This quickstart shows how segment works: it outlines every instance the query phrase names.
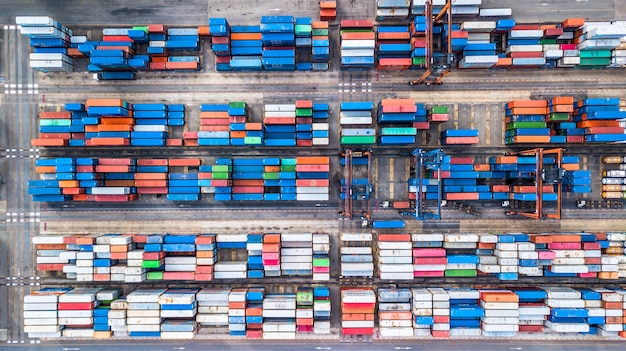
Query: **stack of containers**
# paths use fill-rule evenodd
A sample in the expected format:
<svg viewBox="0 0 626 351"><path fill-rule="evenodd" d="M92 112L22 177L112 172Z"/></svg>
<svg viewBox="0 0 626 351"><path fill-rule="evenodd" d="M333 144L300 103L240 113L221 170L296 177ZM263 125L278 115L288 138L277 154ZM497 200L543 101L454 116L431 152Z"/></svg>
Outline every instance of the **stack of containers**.
<svg viewBox="0 0 626 351"><path fill-rule="evenodd" d="M296 325L298 333L312 333L314 328L314 290L310 287L298 287L296 295Z"/></svg>
<svg viewBox="0 0 626 351"><path fill-rule="evenodd" d="M37 251L36 264L36 269L39 271L60 271L65 273L67 279L75 278L75 265L76 253L68 250L63 236L36 236L32 238L32 243L34 244ZM69 265L71 261L73 264Z"/></svg>
<svg viewBox="0 0 626 351"><path fill-rule="evenodd" d="M371 243L373 238L371 233L340 233L340 240L343 242L340 250L341 256L341 277L372 277L374 274L374 268Z"/></svg>
<svg viewBox="0 0 626 351"><path fill-rule="evenodd" d="M479 235L479 241L477 245L476 253L479 257L479 263L477 267L479 273L484 274L500 274L500 267L497 263L497 258L494 254L494 250L496 249L496 245L498 241L499 235L488 234L488 235ZM508 186L507 189L508 192Z"/></svg>
<svg viewBox="0 0 626 351"><path fill-rule="evenodd" d="M543 273L539 266L539 255L537 251L537 244L530 242L530 238L526 235L527 239L522 242L517 242L518 250L519 265L518 272L519 274L529 276L541 276Z"/></svg>
<svg viewBox="0 0 626 351"><path fill-rule="evenodd" d="M127 313L127 329L130 337L161 337L161 312L160 310L159 297L167 290L163 289L138 289L127 295L128 308Z"/></svg>
<svg viewBox="0 0 626 351"><path fill-rule="evenodd" d="M164 259L164 267L163 280L195 280L196 260L197 262L195 244L196 235L165 235L164 239L163 250L167 255Z"/></svg>
<svg viewBox="0 0 626 351"><path fill-rule="evenodd" d="M262 49L262 36L260 26L232 26L230 29L231 33L230 38L230 42L232 58L230 64L233 71L249 70L262 70L262 63L261 59Z"/></svg>
<svg viewBox="0 0 626 351"><path fill-rule="evenodd" d="M410 43L410 33L408 27L404 26L378 26L377 31L377 64L376 68L379 70L406 70L410 68L412 61L410 56L412 51L412 47Z"/></svg>
<svg viewBox="0 0 626 351"><path fill-rule="evenodd" d="M264 276L263 257L262 259L263 247L263 233L252 233L248 235L246 248L248 252L248 278L261 278Z"/></svg>
<svg viewBox="0 0 626 351"><path fill-rule="evenodd" d="M448 290L450 302L450 336L462 336L466 337L473 336L481 336L481 318L484 318L484 310L479 306L480 292L472 288L453 288Z"/></svg>
<svg viewBox="0 0 626 351"><path fill-rule="evenodd" d="M211 166L201 166L199 170L199 185L203 186L202 191L204 193L215 193L214 197L216 201L232 201L231 191L232 193L232 160L227 158L215 159L215 164Z"/></svg>
<svg viewBox="0 0 626 351"><path fill-rule="evenodd" d="M190 172L189 171L200 166L202 161L203 160L197 158L181 159L170 159L168 161L170 169L168 185L168 189L167 200L172 201L198 201L200 198L200 189L197 170ZM174 167L180 167L187 172L184 173L178 173Z"/></svg>
<svg viewBox="0 0 626 351"><path fill-rule="evenodd" d="M563 33L557 37L555 43L559 45L559 49L563 51L563 57L556 62L556 66L560 68L563 67L574 67L580 64L580 55L575 42L575 34L581 26L583 26L585 21L584 18L568 18L558 25L557 27L563 30ZM543 41L550 40L549 38L544 38Z"/></svg>
<svg viewBox="0 0 626 351"><path fill-rule="evenodd" d="M376 307L376 295L372 288L341 288L341 311L342 315L341 322L341 334L345 336L350 335L363 335L372 336L374 333L374 315Z"/></svg>
<svg viewBox="0 0 626 351"><path fill-rule="evenodd" d="M266 295L262 303L263 313L263 339L295 339L296 335L296 294L281 294L279 295Z"/></svg>
<svg viewBox="0 0 626 351"><path fill-rule="evenodd" d="M451 44L452 52L456 54L460 53L465 47L468 44L469 32L459 29L461 28L459 24L452 24L451 33L450 35L448 31L448 26L443 26L443 33L441 37L442 44L447 46L448 36L451 36ZM478 35L475 32L474 35Z"/></svg>
<svg viewBox="0 0 626 351"><path fill-rule="evenodd" d="M601 294L602 307L605 311L605 323L600 324L598 327L598 333L602 336L610 336L617 337L619 333L623 331L623 300L624 294L616 291L605 289L594 289Z"/></svg>
<svg viewBox="0 0 626 351"><path fill-rule="evenodd" d="M291 234L282 233L280 241L281 248L280 257L280 265L283 276L311 276L313 273L312 261L313 257L313 239L311 233Z"/></svg>
<svg viewBox="0 0 626 351"><path fill-rule="evenodd" d="M115 237L111 235L106 235L95 238L95 245L93 245L93 252L94 256L93 263L93 281L111 281L111 267L117 263L117 260L113 260L111 257L114 253L116 258L117 257L124 260L128 259L126 251L122 252L117 252L123 250L118 250L122 245L115 245L116 252L112 252L112 239Z"/></svg>
<svg viewBox="0 0 626 351"><path fill-rule="evenodd" d="M266 159L235 159L233 162L233 184L232 191L233 200L237 201L239 200L254 201L263 200L264 196L264 189L263 182Z"/></svg>
<svg viewBox="0 0 626 351"><path fill-rule="evenodd" d="M30 54L29 66L40 71L45 72L65 71L69 72L73 71L73 59L67 55L67 47L73 32L60 23L49 17L45 16L16 16L16 23L20 29L20 33L29 37L29 45L34 48L34 53Z"/></svg>
<svg viewBox="0 0 626 351"><path fill-rule="evenodd" d="M329 157L322 156L318 157L303 157L296 157L296 199L299 201L329 201L329 179L330 161Z"/></svg>
<svg viewBox="0 0 626 351"><path fill-rule="evenodd" d="M599 326L605 324L607 320L607 314L605 309L603 306L602 296L598 289L576 289L581 292L581 296L585 303L585 309L588 315L584 322L589 325L589 330L588 334L595 335L606 332L604 330L600 330ZM551 310L546 306L549 312ZM609 333L609 335L614 333Z"/></svg>
<svg viewBox="0 0 626 351"><path fill-rule="evenodd" d="M484 316L482 319L482 335L485 336L511 337L516 335L519 330L519 296L510 290L480 290L480 302L481 306L484 310Z"/></svg>
<svg viewBox="0 0 626 351"><path fill-rule="evenodd" d="M202 104L200 107L200 131L197 133L198 145L203 146L225 146L230 144L229 123L230 125L228 110L229 112L229 105L225 104Z"/></svg>
<svg viewBox="0 0 626 351"><path fill-rule="evenodd" d="M58 304L59 296L71 290L71 288L45 288L24 296L23 312L24 322L24 332L27 333L29 338L54 338L61 337L63 327L58 324Z"/></svg>
<svg viewBox="0 0 626 351"><path fill-rule="evenodd" d="M500 235L498 238L498 242L494 251L494 256L497 257L498 263L500 267L500 273L497 275L500 280L518 280L518 270L520 263L518 249L518 243L515 242L515 237L510 235Z"/></svg>
<svg viewBox="0 0 626 351"><path fill-rule="evenodd" d="M141 160L137 160L137 172L135 175L135 186L139 195L148 194L167 194L168 190L167 173L169 169L167 159L155 160L139 159Z"/></svg>
<svg viewBox="0 0 626 351"><path fill-rule="evenodd" d="M82 237L77 239L77 244L89 251L81 252L77 252L75 266L76 264L76 281L94 281L94 260L95 254L93 251L94 238L90 237Z"/></svg>
<svg viewBox="0 0 626 351"><path fill-rule="evenodd" d="M396 289L378 288L378 322L380 335L383 337L397 338L402 337L410 337L414 335L413 328L413 316L411 312L412 308L411 302L412 294L411 290L407 288Z"/></svg>
<svg viewBox="0 0 626 351"><path fill-rule="evenodd" d="M615 176L622 175L612 171L617 171L616 167L622 168L626 166L623 165L624 160L622 156L604 156L602 159L603 168L607 175L611 175L611 177L604 177L602 181L602 198L615 198L619 199L623 198L623 192L626 188L623 187L623 177L612 177L614 174Z"/></svg>
<svg viewBox="0 0 626 351"><path fill-rule="evenodd" d="M624 274L624 260L622 255L621 257L620 248L623 253L623 247L626 247L626 235L622 233L611 233L606 235L605 240L609 240L609 246L606 250L606 255L603 255L601 260L603 272L607 268L614 266L615 262L615 259L617 259L617 275L614 273L602 273L598 278L605 279L615 279L615 277L621 278ZM602 234L596 234L596 238L597 237Z"/></svg>
<svg viewBox="0 0 626 351"><path fill-rule="evenodd" d="M149 66L151 70L161 71L166 69L166 65L168 52L166 48L167 32L165 25L151 24L148 27L148 43L147 52L150 62Z"/></svg>
<svg viewBox="0 0 626 351"><path fill-rule="evenodd" d="M373 123L372 112L374 106L372 102L342 102L340 106L340 124L342 125L340 145L370 145L376 143L376 130L372 128L344 128L344 126L352 126L359 125L363 126L368 125L369 127Z"/></svg>
<svg viewBox="0 0 626 351"><path fill-rule="evenodd" d="M216 56L216 71L231 71L231 60L230 31L230 26L225 18L209 18L208 22L211 35L211 39L212 43L211 48ZM258 65L247 65L247 69L259 67L261 62L258 58L252 58Z"/></svg>
<svg viewBox="0 0 626 351"><path fill-rule="evenodd" d="M214 277L213 267L217 260L217 250L216 237L213 233L208 235L200 235L195 238L196 254L195 281L211 281Z"/></svg>
<svg viewBox="0 0 626 351"><path fill-rule="evenodd" d="M163 236L158 235L147 236L141 265L133 264L129 261L125 274L126 281L142 281L147 278L151 280L162 280L164 275L165 253L163 249Z"/></svg>
<svg viewBox="0 0 626 351"><path fill-rule="evenodd" d="M133 58L136 48L134 40L127 35L128 31L125 30L126 34L118 35L103 35L103 41L93 43L96 45L92 45L88 42L78 46L79 51L90 57L89 60L88 70L94 72L102 72L99 76L108 78L108 71L131 71L132 69L129 64L129 58ZM124 74L116 73L113 77L117 75L124 78ZM126 74L130 77L135 76L130 72Z"/></svg>
<svg viewBox="0 0 626 351"><path fill-rule="evenodd" d="M71 140L72 120L72 113L64 111L62 112L45 112L43 111L39 113L39 138L31 140L31 145L36 146L68 146L69 142ZM80 132L85 131L81 127Z"/></svg>
<svg viewBox="0 0 626 351"><path fill-rule="evenodd" d="M409 14L409 7L412 1L408 0L377 0L376 21L391 20L403 20L407 18Z"/></svg>
<svg viewBox="0 0 626 351"><path fill-rule="evenodd" d="M198 27L193 28L170 28L167 30L168 36L165 46L168 51L195 51L199 50L199 42ZM166 69L170 71L183 70L189 70L196 71L200 69L199 58L198 56L174 56L170 55L166 63Z"/></svg>
<svg viewBox="0 0 626 351"><path fill-rule="evenodd" d="M411 234L378 234L377 238L378 268L379 278L385 280L412 280L414 276L413 260L412 251Z"/></svg>
<svg viewBox="0 0 626 351"><path fill-rule="evenodd" d="M478 235L472 234L445 234L444 239L444 248L451 250L455 250L455 254L448 254L446 267L445 276L450 277L475 277L477 274L477 265L479 262L479 257L474 253L479 239Z"/></svg>
<svg viewBox="0 0 626 351"><path fill-rule="evenodd" d="M141 124L137 123L140 121L135 121L136 124L131 133L131 146L165 146L165 141L169 136L167 124L168 112L166 104L133 104L133 117L136 119L142 119ZM158 124L143 124L146 123L154 123L158 121L162 123Z"/></svg>
<svg viewBox="0 0 626 351"><path fill-rule="evenodd" d="M228 314L229 310L229 295L230 289L226 288L227 289L202 289L196 294L196 298L198 306L198 313L196 316L196 322L201 326L209 327L210 330L222 330L229 326L229 318Z"/></svg>
<svg viewBox="0 0 626 351"><path fill-rule="evenodd" d="M214 264L214 279L245 279L247 276L247 261L229 261L221 260ZM245 250L247 246L247 238L248 234L219 234L216 237L217 241L218 255L220 250Z"/></svg>
<svg viewBox="0 0 626 351"><path fill-rule="evenodd" d="M512 58L512 67L543 67L546 63L546 57L544 57L543 47L540 42L544 35L544 30L538 25L521 25L518 24L509 31L506 50L508 57Z"/></svg>
<svg viewBox="0 0 626 351"><path fill-rule="evenodd" d="M433 310L433 297L431 291L426 288L411 288L412 298L413 332L415 337L431 336L431 329L434 323Z"/></svg>
<svg viewBox="0 0 626 351"><path fill-rule="evenodd" d="M580 274L584 275L590 273L589 268L585 263L585 253L582 249L581 236L577 235L556 235L552 237L552 242L548 244L548 248L555 253L555 258L551 261L551 265L545 268L546 275L565 276L570 276L574 277Z"/></svg>
<svg viewBox="0 0 626 351"><path fill-rule="evenodd" d="M285 158L280 161L280 171L278 174L278 184L280 187L280 200L297 200L296 188L297 182L296 175L296 167L297 159L293 158ZM275 179L271 181L275 183Z"/></svg>
<svg viewBox="0 0 626 351"><path fill-rule="evenodd" d="M313 278L314 281L326 281L330 280L330 235L327 233L313 233L313 262L312 260Z"/></svg>
<svg viewBox="0 0 626 351"><path fill-rule="evenodd" d="M313 302L313 313L314 321L313 328L314 334L330 334L331 330L331 325L330 321L331 313L331 307L330 292L328 288L324 286L315 286L313 289L314 304Z"/></svg>
<svg viewBox="0 0 626 351"><path fill-rule="evenodd" d="M466 130L446 130L441 132L441 145L470 145L479 143L479 131L474 129L468 129Z"/></svg>
<svg viewBox="0 0 626 351"><path fill-rule="evenodd" d="M249 123L249 109L247 103L243 102L230 102L228 108L228 112L230 123L230 131L231 145L236 146L250 145L255 146L263 145L263 126L259 123Z"/></svg>
<svg viewBox="0 0 626 351"><path fill-rule="evenodd" d="M626 134L624 134L624 128L616 124L617 120L626 118L626 111L620 111L620 98L590 98L577 101L575 105L575 113L573 119L577 123L577 127L586 129L585 142L621 142L626 141Z"/></svg>
<svg viewBox="0 0 626 351"><path fill-rule="evenodd" d="M313 130L312 126L313 120L313 111L312 109L313 105L311 100L296 100L295 104L296 108L296 146L312 146Z"/></svg>
<svg viewBox="0 0 626 351"><path fill-rule="evenodd" d="M294 18L291 16L262 16L260 19L260 28L262 35L262 42L263 46L262 57L263 68L266 70L276 71L295 70L295 31Z"/></svg>
<svg viewBox="0 0 626 351"><path fill-rule="evenodd" d="M532 288L522 288L513 290L519 298L519 332L528 333L542 333L544 322L550 313L550 308L545 305L545 299L547 298L547 294L544 290ZM514 317L517 315L512 311L508 311L508 317Z"/></svg>
<svg viewBox="0 0 626 351"><path fill-rule="evenodd" d="M584 321L589 316L588 311L585 307L585 302L582 298L581 292L568 287L541 287L547 294L546 304L551 310L549 318L545 322L544 326L555 332L562 333L588 333L590 330L589 324Z"/></svg>
<svg viewBox="0 0 626 351"><path fill-rule="evenodd" d="M342 20L340 25L341 51L341 68L355 70L368 70L374 67L375 34L373 30L373 21L369 20Z"/></svg>
<svg viewBox="0 0 626 351"><path fill-rule="evenodd" d="M495 43L490 43L490 35L492 31L496 30L498 24L494 21L466 21L461 24L460 30L468 32L467 43L464 47L462 53L462 58L459 62L459 68L490 68L497 64L499 60L498 56L495 51L496 47Z"/></svg>
<svg viewBox="0 0 626 351"><path fill-rule="evenodd" d="M426 16L423 16L423 11L409 23L409 29L411 37L410 41L411 47L411 58L412 68L422 68L426 67L427 59L427 46L426 31L427 25L426 20Z"/></svg>
<svg viewBox="0 0 626 351"><path fill-rule="evenodd" d="M415 278L430 277L443 277L446 269L447 260L446 251L443 247L444 234L412 234L413 256L413 274Z"/></svg>
<svg viewBox="0 0 626 351"><path fill-rule="evenodd" d="M576 37L574 42L577 43L577 49L580 50L580 62L579 67L584 68L597 68L610 66L612 63L612 50L621 45L619 40L626 35L626 28L622 25L615 22L611 23L601 22L585 22L583 26L575 32Z"/></svg>
<svg viewBox="0 0 626 351"><path fill-rule="evenodd" d="M542 45L543 49L543 55L546 60L546 67L558 67L558 61L564 57L564 50L560 42L559 37L563 36L564 32L564 28L557 25L545 25L540 27L543 32L543 36L540 40L540 44Z"/></svg>
<svg viewBox="0 0 626 351"><path fill-rule="evenodd" d="M549 112L548 104L546 100L517 100L509 102L505 106L505 119L506 125L505 144L526 143L550 143L550 129L547 127L546 116Z"/></svg>
<svg viewBox="0 0 626 351"><path fill-rule="evenodd" d="M436 106L431 106L428 110L427 121L430 122L447 122L449 118L449 108L450 107L446 106L434 105Z"/></svg>
<svg viewBox="0 0 626 351"><path fill-rule="evenodd" d="M336 16L336 8L337 6L336 1L332 0L321 0L320 3L320 19L323 21L330 21L335 20Z"/></svg>
<svg viewBox="0 0 626 351"><path fill-rule="evenodd" d="M608 67L617 68L622 68L626 67L626 38L625 40L623 36L620 40L620 45L614 48L612 51L611 65Z"/></svg>
<svg viewBox="0 0 626 351"><path fill-rule="evenodd" d="M414 144L416 141L417 128L415 126L407 127L402 126L406 124L410 125L416 121L416 116L419 106L411 99L382 99L378 105L378 125L388 124L392 126L381 128L380 133L380 145L397 145Z"/></svg>
<svg viewBox="0 0 626 351"><path fill-rule="evenodd" d="M63 337L94 338L94 331L93 326L94 322L93 313L94 309L101 304L96 298L97 293L103 289L99 288L76 288L59 296L58 301L58 324L65 327L63 330Z"/></svg>
<svg viewBox="0 0 626 351"><path fill-rule="evenodd" d="M412 126L417 130L426 130L430 129L430 124L428 116L427 118L428 112L424 104L420 103L415 103L416 107L416 109L414 121Z"/></svg>
<svg viewBox="0 0 626 351"><path fill-rule="evenodd" d="M160 308L160 315L162 322L160 331L162 339L193 339L195 335L197 326L196 317L198 309L196 298L197 289L170 289L159 296L158 301Z"/></svg>
<svg viewBox="0 0 626 351"><path fill-rule="evenodd" d="M309 16L305 18L295 18L295 45L297 50L296 57L297 61L296 66L296 70L311 70L312 68L311 58L312 50L312 20Z"/></svg>
<svg viewBox="0 0 626 351"><path fill-rule="evenodd" d="M281 234L265 234L263 237L262 256L264 272L265 276L269 277L273 277L280 276L281 272Z"/></svg>
<svg viewBox="0 0 626 351"><path fill-rule="evenodd" d="M329 43L328 33L329 35L328 22L322 21L312 21L312 70L328 70L329 64L328 64L330 56Z"/></svg>
<svg viewBox="0 0 626 351"><path fill-rule="evenodd" d="M432 309L433 321L431 335L436 338L448 338L450 335L450 328L451 324L450 315L450 299L447 291L442 288L428 288L428 290L432 296Z"/></svg>
<svg viewBox="0 0 626 351"><path fill-rule="evenodd" d="M119 99L88 99L85 105L88 117L81 120L85 126L85 146L126 146L130 145L131 130L132 132L134 122L132 105L126 101Z"/></svg>
<svg viewBox="0 0 626 351"><path fill-rule="evenodd" d="M587 170L574 170L572 171L566 171L563 180L563 191L574 193L591 193L591 172Z"/></svg>
<svg viewBox="0 0 626 351"><path fill-rule="evenodd" d="M236 289L231 289L228 296L228 325L230 333L230 336L246 336L246 325L245 320L247 288L238 288Z"/></svg>
<svg viewBox="0 0 626 351"><path fill-rule="evenodd" d="M267 103L264 107L264 117L263 121L266 133L265 138L265 146L297 146L296 137L296 104L268 105Z"/></svg>
<svg viewBox="0 0 626 351"><path fill-rule="evenodd" d="M112 332L114 336L124 337L128 337L128 330L126 322L127 318L128 303L125 297L121 297L111 302L111 308L108 317L108 323Z"/></svg>
<svg viewBox="0 0 626 351"><path fill-rule="evenodd" d="M246 297L245 322L246 322L246 338L262 338L263 334L263 302L265 294L265 288L251 288L247 290ZM240 309L235 311L240 312Z"/></svg>

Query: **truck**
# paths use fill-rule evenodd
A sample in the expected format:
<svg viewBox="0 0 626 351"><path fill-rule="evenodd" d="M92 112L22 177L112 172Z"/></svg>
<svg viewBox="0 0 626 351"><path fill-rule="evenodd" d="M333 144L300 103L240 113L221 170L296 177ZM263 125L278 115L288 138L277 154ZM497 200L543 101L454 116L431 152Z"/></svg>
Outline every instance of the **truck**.
<svg viewBox="0 0 626 351"><path fill-rule="evenodd" d="M124 71L117 71L113 72L104 72L94 73L93 78L95 80L132 80L136 79L135 74L134 72Z"/></svg>

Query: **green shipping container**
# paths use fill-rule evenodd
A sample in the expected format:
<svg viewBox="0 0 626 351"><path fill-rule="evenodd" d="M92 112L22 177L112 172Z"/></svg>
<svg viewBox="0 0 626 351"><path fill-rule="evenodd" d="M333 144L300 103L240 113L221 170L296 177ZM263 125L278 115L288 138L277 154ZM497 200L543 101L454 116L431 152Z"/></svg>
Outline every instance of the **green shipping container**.
<svg viewBox="0 0 626 351"><path fill-rule="evenodd" d="M477 275L477 270L471 270L457 269L455 270L446 270L445 272L445 276L448 277L476 277Z"/></svg>
<svg viewBox="0 0 626 351"><path fill-rule="evenodd" d="M134 30L140 30L145 32L148 33L149 31L147 26L135 26L131 28Z"/></svg>
<svg viewBox="0 0 626 351"><path fill-rule="evenodd" d="M213 172L231 172L231 166L227 165L214 165L211 167L212 171Z"/></svg>
<svg viewBox="0 0 626 351"><path fill-rule="evenodd" d="M277 172L267 172L263 174L263 179L266 180L275 180L279 179L279 173Z"/></svg>
<svg viewBox="0 0 626 351"><path fill-rule="evenodd" d="M512 122L507 124L507 129L512 129L541 128L547 128L547 123L545 122Z"/></svg>
<svg viewBox="0 0 626 351"><path fill-rule="evenodd" d="M312 32L312 36L328 36L328 29L313 29Z"/></svg>
<svg viewBox="0 0 626 351"><path fill-rule="evenodd" d="M226 180L230 179L230 173L222 172L213 172L212 175L212 179L217 180Z"/></svg>
<svg viewBox="0 0 626 351"><path fill-rule="evenodd" d="M313 267L327 267L330 265L330 261L329 258L314 258L313 261Z"/></svg>
<svg viewBox="0 0 626 351"><path fill-rule="evenodd" d="M426 64L426 58L424 57L413 57L412 60L412 65L418 66L422 66Z"/></svg>
<svg viewBox="0 0 626 351"><path fill-rule="evenodd" d="M40 119L40 126L70 126L71 124L71 119Z"/></svg>
<svg viewBox="0 0 626 351"><path fill-rule="evenodd" d="M611 58L612 54L611 50L581 50L579 55L581 59L590 58Z"/></svg>
<svg viewBox="0 0 626 351"><path fill-rule="evenodd" d="M296 166L294 165L282 165L281 168L281 172L295 172L296 170Z"/></svg>
<svg viewBox="0 0 626 351"><path fill-rule="evenodd" d="M432 106L431 109L431 113L436 114L447 114L449 113L449 109L448 106Z"/></svg>
<svg viewBox="0 0 626 351"><path fill-rule="evenodd" d="M417 128L408 127L406 128L382 128L381 130L381 134L384 135L416 135L417 133Z"/></svg>
<svg viewBox="0 0 626 351"><path fill-rule="evenodd" d="M244 144L247 145L262 145L262 138L260 137L245 137L244 140Z"/></svg>
<svg viewBox="0 0 626 351"><path fill-rule="evenodd" d="M163 280L164 272L160 271L155 271L151 272L148 272L147 275L147 279L150 280Z"/></svg>
<svg viewBox="0 0 626 351"><path fill-rule="evenodd" d="M542 45L551 44L556 44L557 40L556 38L543 38L545 39L541 39L540 42Z"/></svg>
<svg viewBox="0 0 626 351"><path fill-rule="evenodd" d="M281 161L281 165L292 166L295 168L296 164L296 159L282 159Z"/></svg>
<svg viewBox="0 0 626 351"><path fill-rule="evenodd" d="M298 291L296 295L296 302L299 304L312 304L313 302L313 293L310 291L304 291L306 292Z"/></svg>
<svg viewBox="0 0 626 351"><path fill-rule="evenodd" d="M246 106L246 102L240 102L234 101L229 103L229 108L245 108Z"/></svg>
<svg viewBox="0 0 626 351"><path fill-rule="evenodd" d="M376 142L376 136L342 136L341 139L340 143L343 145L347 145L366 144L375 144Z"/></svg>
<svg viewBox="0 0 626 351"><path fill-rule="evenodd" d="M612 59L608 58L581 58L580 63L578 66L595 66L604 67L610 65Z"/></svg>
<svg viewBox="0 0 626 351"><path fill-rule="evenodd" d="M161 260L143 260L142 265L143 268L159 268L163 265L163 261Z"/></svg>
<svg viewBox="0 0 626 351"><path fill-rule="evenodd" d="M295 25L295 32L298 33L311 33L312 29L312 26L310 25Z"/></svg>
<svg viewBox="0 0 626 351"><path fill-rule="evenodd" d="M296 117L309 117L313 115L312 109L304 108L299 108L297 109L296 110Z"/></svg>
<svg viewBox="0 0 626 351"><path fill-rule="evenodd" d="M568 121L570 120L570 116L569 113L551 113L549 116L549 120L552 121Z"/></svg>

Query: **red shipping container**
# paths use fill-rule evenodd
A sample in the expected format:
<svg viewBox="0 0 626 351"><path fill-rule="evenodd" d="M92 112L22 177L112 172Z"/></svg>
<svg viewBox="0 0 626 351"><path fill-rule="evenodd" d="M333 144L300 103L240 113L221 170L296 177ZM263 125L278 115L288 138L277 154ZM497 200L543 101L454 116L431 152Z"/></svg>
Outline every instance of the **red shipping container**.
<svg viewBox="0 0 626 351"><path fill-rule="evenodd" d="M171 61L166 63L166 69L169 70L194 70L194 71L199 69L199 62L192 61L190 62L171 62Z"/></svg>
<svg viewBox="0 0 626 351"><path fill-rule="evenodd" d="M341 40L374 40L375 38L375 33L373 32L345 32L341 34Z"/></svg>
<svg viewBox="0 0 626 351"><path fill-rule="evenodd" d="M329 186L329 180L327 179L297 179L296 182L296 186L301 187L322 187Z"/></svg>
<svg viewBox="0 0 626 351"><path fill-rule="evenodd" d="M446 193L444 196L446 200L478 200L479 198L479 194L477 193Z"/></svg>
<svg viewBox="0 0 626 351"><path fill-rule="evenodd" d="M153 70L165 70L166 68L166 63L164 62L150 62L150 69Z"/></svg>
<svg viewBox="0 0 626 351"><path fill-rule="evenodd" d="M164 272L163 277L164 280L194 280L195 278L195 272Z"/></svg>
<svg viewBox="0 0 626 351"><path fill-rule="evenodd" d="M40 139L64 139L68 140L72 138L71 133L41 133L39 136Z"/></svg>
<svg viewBox="0 0 626 351"><path fill-rule="evenodd" d="M103 36L103 41L108 42L112 41L115 42L127 42L134 43L134 40L131 38L127 36L119 35L107 35Z"/></svg>
<svg viewBox="0 0 626 351"><path fill-rule="evenodd" d="M541 52L513 52L509 53L509 57L514 58L539 58L543 57L543 52L539 51Z"/></svg>
<svg viewBox="0 0 626 351"><path fill-rule="evenodd" d="M149 24L148 27L148 32L151 33L166 33L165 28L165 26L161 24Z"/></svg>
<svg viewBox="0 0 626 351"><path fill-rule="evenodd" d="M419 130L426 130L430 129L430 122L414 122L413 125L413 127Z"/></svg>
<svg viewBox="0 0 626 351"><path fill-rule="evenodd" d="M98 202L126 202L130 200L130 197L127 195L95 195L95 201Z"/></svg>
<svg viewBox="0 0 626 351"><path fill-rule="evenodd" d="M296 108L305 108L309 109L312 108L313 104L312 100L296 100L295 104L296 106Z"/></svg>
<svg viewBox="0 0 626 351"><path fill-rule="evenodd" d="M42 271L62 271L64 266L67 264L37 264L37 270Z"/></svg>
<svg viewBox="0 0 626 351"><path fill-rule="evenodd" d="M413 274L415 278L430 277L443 277L445 273L445 271L414 271Z"/></svg>
<svg viewBox="0 0 626 351"><path fill-rule="evenodd" d="M313 267L313 272L316 273L329 273L330 267L324 266L320 266L318 267Z"/></svg>
<svg viewBox="0 0 626 351"><path fill-rule="evenodd" d="M168 192L168 188L166 187L142 187L137 189L137 193L140 194L167 194Z"/></svg>
<svg viewBox="0 0 626 351"><path fill-rule="evenodd" d="M68 145L67 140L61 139L31 139L31 144L32 146L45 147L59 147L66 146Z"/></svg>
<svg viewBox="0 0 626 351"><path fill-rule="evenodd" d="M180 159L174 158L170 158L169 161L169 165L172 166L193 166L197 167L201 165L201 160L197 158Z"/></svg>
<svg viewBox="0 0 626 351"><path fill-rule="evenodd" d="M345 335L373 335L374 333L374 328L342 328L342 334Z"/></svg>
<svg viewBox="0 0 626 351"><path fill-rule="evenodd" d="M110 274L98 274L94 273L93 276L93 281L110 281Z"/></svg>
<svg viewBox="0 0 626 351"><path fill-rule="evenodd" d="M51 119L67 119L71 118L71 113L66 111L62 111L60 112L40 112L39 117L39 118L46 119L50 118Z"/></svg>
<svg viewBox="0 0 626 351"><path fill-rule="evenodd" d="M429 121L436 122L444 122L448 121L449 117L448 114L430 114L428 117Z"/></svg>
<svg viewBox="0 0 626 351"><path fill-rule="evenodd" d="M341 28L373 28L373 21L371 20L351 20L347 19L349 20L342 20L341 23Z"/></svg>
<svg viewBox="0 0 626 351"><path fill-rule="evenodd" d="M447 264L447 258L445 257L438 257L422 258L418 258L416 256L413 260L413 264L418 265L440 265Z"/></svg>
<svg viewBox="0 0 626 351"><path fill-rule="evenodd" d="M264 187L244 187L234 186L232 189L232 193L247 193L245 194L254 193L263 193L264 191Z"/></svg>
<svg viewBox="0 0 626 351"><path fill-rule="evenodd" d="M183 140L181 139L167 139L166 142L166 146L182 146L183 144Z"/></svg>
<svg viewBox="0 0 626 351"><path fill-rule="evenodd" d="M296 167L296 172L329 172L329 167L331 167L327 164L310 165L302 164L298 164Z"/></svg>
<svg viewBox="0 0 626 351"><path fill-rule="evenodd" d="M94 302L59 302L57 306L59 311L60 310L90 310L94 308Z"/></svg>

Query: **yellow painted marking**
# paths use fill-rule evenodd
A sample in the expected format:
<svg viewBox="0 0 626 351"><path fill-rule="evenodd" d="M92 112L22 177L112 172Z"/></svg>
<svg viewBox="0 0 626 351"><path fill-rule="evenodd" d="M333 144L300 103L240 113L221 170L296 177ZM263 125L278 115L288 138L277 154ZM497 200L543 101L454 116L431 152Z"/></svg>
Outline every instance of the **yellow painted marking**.
<svg viewBox="0 0 626 351"><path fill-rule="evenodd" d="M459 125L458 121L459 117L459 113L458 104L454 104L453 120L454 122L454 129L458 129L458 125ZM441 132L440 128L437 132ZM439 136L439 133L438 134Z"/></svg>
<svg viewBox="0 0 626 351"><path fill-rule="evenodd" d="M486 145L491 145L491 141L490 132L491 128L490 119L490 105L488 104L486 105L485 122L485 139Z"/></svg>
<svg viewBox="0 0 626 351"><path fill-rule="evenodd" d="M475 124L474 120L475 116L475 106L476 105L472 104L470 106L470 129L475 129Z"/></svg>

